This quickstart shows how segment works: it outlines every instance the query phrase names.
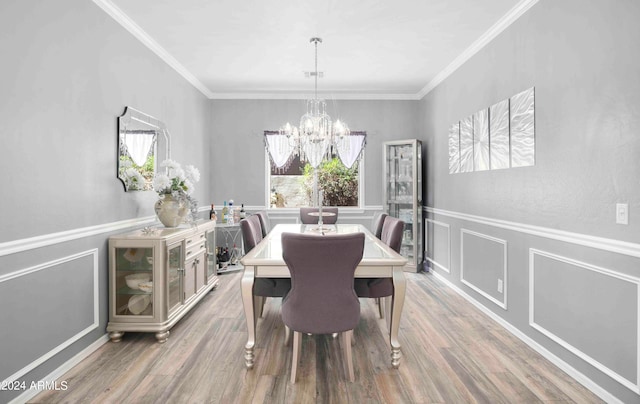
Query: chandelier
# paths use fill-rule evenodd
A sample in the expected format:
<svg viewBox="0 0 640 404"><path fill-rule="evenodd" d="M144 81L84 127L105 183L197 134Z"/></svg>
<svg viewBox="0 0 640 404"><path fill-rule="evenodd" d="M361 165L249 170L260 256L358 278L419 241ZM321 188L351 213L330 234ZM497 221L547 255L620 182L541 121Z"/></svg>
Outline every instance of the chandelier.
<svg viewBox="0 0 640 404"><path fill-rule="evenodd" d="M288 122L276 132L265 132L265 144L273 164L277 168L288 168L294 158L298 156L305 160L316 170L325 158L330 158L333 150L337 154L341 161L347 168L351 168L359 158L365 145L366 133L362 132L351 132L346 124L337 119L334 123L326 112L326 103L324 99L319 99L317 87L318 81L318 43L322 42L322 38L314 37L309 40L315 47L315 71L311 73L315 80L314 98L306 100L306 113L301 117L299 127L293 126Z"/></svg>

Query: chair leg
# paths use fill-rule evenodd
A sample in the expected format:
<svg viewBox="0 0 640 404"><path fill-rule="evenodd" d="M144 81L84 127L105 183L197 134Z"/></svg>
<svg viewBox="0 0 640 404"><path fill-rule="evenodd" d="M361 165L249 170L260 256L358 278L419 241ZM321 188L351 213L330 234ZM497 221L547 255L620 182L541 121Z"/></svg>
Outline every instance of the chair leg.
<svg viewBox="0 0 640 404"><path fill-rule="evenodd" d="M352 351L351 344L352 340L353 330L347 331L342 333L343 338L342 342L344 353L344 360L346 364L348 378L350 382L354 382L355 377L354 376L354 372L352 356Z"/></svg>
<svg viewBox="0 0 640 404"><path fill-rule="evenodd" d="M290 344L291 340L291 331L289 327L285 325L285 336L284 345L287 346Z"/></svg>
<svg viewBox="0 0 640 404"><path fill-rule="evenodd" d="M380 318L383 319L384 317L384 308L383 299L379 298L376 298L376 301L378 305L379 313Z"/></svg>
<svg viewBox="0 0 640 404"><path fill-rule="evenodd" d="M259 311L259 317L262 318L263 316L265 303L266 301L266 297L261 297L261 303Z"/></svg>
<svg viewBox="0 0 640 404"><path fill-rule="evenodd" d="M294 331L293 336L293 353L291 373L291 383L295 385L299 359L301 351L301 345L302 335L300 332Z"/></svg>

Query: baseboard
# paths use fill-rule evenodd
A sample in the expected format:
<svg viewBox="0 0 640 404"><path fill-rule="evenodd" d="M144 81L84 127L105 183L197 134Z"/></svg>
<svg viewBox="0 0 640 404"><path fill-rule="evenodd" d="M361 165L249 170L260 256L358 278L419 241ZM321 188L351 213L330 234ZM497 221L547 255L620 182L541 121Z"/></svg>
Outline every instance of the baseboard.
<svg viewBox="0 0 640 404"><path fill-rule="evenodd" d="M545 348L534 340L493 312L459 288L446 278L432 269L430 272L445 284L512 334L544 357L552 363L606 402L610 404L622 404L624 403L586 376Z"/></svg>
<svg viewBox="0 0 640 404"><path fill-rule="evenodd" d="M109 341L108 333L104 335L63 364L41 380L47 382L52 382L57 380L74 367L89 356L103 345ZM42 391L28 389L23 393L8 403L11 404L22 404L26 402L42 392Z"/></svg>

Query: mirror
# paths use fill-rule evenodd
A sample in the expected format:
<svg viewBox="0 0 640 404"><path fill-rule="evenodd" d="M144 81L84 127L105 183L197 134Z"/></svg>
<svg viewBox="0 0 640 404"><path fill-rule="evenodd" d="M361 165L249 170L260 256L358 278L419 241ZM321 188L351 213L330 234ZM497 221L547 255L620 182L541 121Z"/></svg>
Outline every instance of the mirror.
<svg viewBox="0 0 640 404"><path fill-rule="evenodd" d="M118 117L118 149L117 176L122 182L126 191L144 191L153 189L152 184L154 176L157 171L158 163L170 158L170 138L165 124L157 119L133 108L126 106L122 115Z"/></svg>

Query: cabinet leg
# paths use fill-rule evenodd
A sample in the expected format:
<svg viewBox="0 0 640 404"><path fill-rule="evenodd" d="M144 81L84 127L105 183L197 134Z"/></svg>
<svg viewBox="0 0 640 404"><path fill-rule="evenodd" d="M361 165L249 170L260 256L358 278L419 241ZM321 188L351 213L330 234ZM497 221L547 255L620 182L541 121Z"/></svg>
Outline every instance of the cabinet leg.
<svg viewBox="0 0 640 404"><path fill-rule="evenodd" d="M169 329L165 331L157 332L155 335L156 338L158 343L165 343L170 333Z"/></svg>
<svg viewBox="0 0 640 404"><path fill-rule="evenodd" d="M109 336L112 342L116 343L121 341L122 337L124 334L124 332L120 331L113 331L109 333Z"/></svg>

